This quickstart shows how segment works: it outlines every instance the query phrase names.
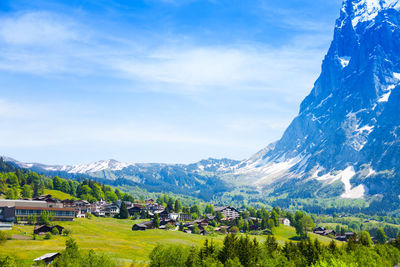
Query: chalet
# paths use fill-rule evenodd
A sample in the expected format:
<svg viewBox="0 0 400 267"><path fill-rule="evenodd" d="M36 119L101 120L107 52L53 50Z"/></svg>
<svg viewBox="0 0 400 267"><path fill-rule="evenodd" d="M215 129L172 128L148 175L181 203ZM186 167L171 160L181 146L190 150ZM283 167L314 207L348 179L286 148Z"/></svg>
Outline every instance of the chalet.
<svg viewBox="0 0 400 267"><path fill-rule="evenodd" d="M328 236L330 235L335 236L336 234L337 233L333 230L330 230L323 227L318 227L313 230L313 233L323 236Z"/></svg>
<svg viewBox="0 0 400 267"><path fill-rule="evenodd" d="M216 217L216 216L209 214L207 214L206 217L207 220L211 221L215 219Z"/></svg>
<svg viewBox="0 0 400 267"><path fill-rule="evenodd" d="M159 216L160 220L164 220L169 218L169 214L167 210L163 210L163 211L159 213Z"/></svg>
<svg viewBox="0 0 400 267"><path fill-rule="evenodd" d="M58 233L61 234L64 229L64 227L58 225L52 226L43 225L35 227L34 232L34 234L41 235L39 234L44 234L50 232L50 233L54 230L52 229L57 229Z"/></svg>
<svg viewBox="0 0 400 267"><path fill-rule="evenodd" d="M149 229L153 229L154 227L154 225L152 221L147 221L149 222L146 222L138 224L133 225L132 230L135 231L143 231Z"/></svg>
<svg viewBox="0 0 400 267"><path fill-rule="evenodd" d="M162 219L164 220L160 220L160 224L161 226L164 225L169 224L176 225L176 221L171 219Z"/></svg>
<svg viewBox="0 0 400 267"><path fill-rule="evenodd" d="M229 228L228 226L221 226L216 228L213 230L216 232L227 232Z"/></svg>
<svg viewBox="0 0 400 267"><path fill-rule="evenodd" d="M168 218L175 221L179 219L179 213L169 213L168 216Z"/></svg>
<svg viewBox="0 0 400 267"><path fill-rule="evenodd" d="M326 229L323 227L318 227L314 229L313 228L313 233L325 231Z"/></svg>
<svg viewBox="0 0 400 267"><path fill-rule="evenodd" d="M191 221L192 219L192 218L191 214L185 214L181 213L180 216L180 221Z"/></svg>
<svg viewBox="0 0 400 267"><path fill-rule="evenodd" d="M131 208L133 206L132 202L128 201L123 201L125 204L127 208ZM120 209L122 202L122 200L119 200L115 202L114 205L117 205Z"/></svg>
<svg viewBox="0 0 400 267"><path fill-rule="evenodd" d="M104 206L104 211L106 216L114 216L118 214L120 210L118 206L116 205L109 205L105 207Z"/></svg>
<svg viewBox="0 0 400 267"><path fill-rule="evenodd" d="M33 260L36 263L42 263L47 266L47 265L51 265L54 260L59 256L60 256L60 253L56 252L57 253L48 253L40 257Z"/></svg>
<svg viewBox="0 0 400 267"><path fill-rule="evenodd" d="M154 200L150 198L151 199L146 199L145 202L147 204L153 204L154 202Z"/></svg>
<svg viewBox="0 0 400 267"><path fill-rule="evenodd" d="M217 207L215 208L215 212L221 212L224 217L229 220L233 220L239 217L240 216L240 212L236 209L229 206L224 206L226 207Z"/></svg>
<svg viewBox="0 0 400 267"><path fill-rule="evenodd" d="M63 205L63 207L74 207L75 203L75 202L74 200L64 199L66 200L62 200L61 202Z"/></svg>
<svg viewBox="0 0 400 267"><path fill-rule="evenodd" d="M139 214L146 209L144 207L136 206L135 206L128 209L128 211L130 216L134 216Z"/></svg>
<svg viewBox="0 0 400 267"><path fill-rule="evenodd" d="M135 224L134 226L133 224L132 230L135 231L145 231L147 228L147 226L143 224Z"/></svg>
<svg viewBox="0 0 400 267"><path fill-rule="evenodd" d="M79 210L77 211L76 212L76 218L86 218L86 213L84 211L80 210Z"/></svg>
<svg viewBox="0 0 400 267"><path fill-rule="evenodd" d="M350 237L355 235L355 233L353 232L346 232L345 235L337 235L335 238L336 240L341 241L348 241L348 240Z"/></svg>
<svg viewBox="0 0 400 267"><path fill-rule="evenodd" d="M0 221L7 222L11 222L15 221L15 207L9 206L2 206L4 207L0 207Z"/></svg>
<svg viewBox="0 0 400 267"><path fill-rule="evenodd" d="M74 207L83 208L90 207L91 205L88 201L84 200L79 200L74 202Z"/></svg>
<svg viewBox="0 0 400 267"><path fill-rule="evenodd" d="M291 226L291 221L287 218L281 218L280 221L281 224L287 226Z"/></svg>

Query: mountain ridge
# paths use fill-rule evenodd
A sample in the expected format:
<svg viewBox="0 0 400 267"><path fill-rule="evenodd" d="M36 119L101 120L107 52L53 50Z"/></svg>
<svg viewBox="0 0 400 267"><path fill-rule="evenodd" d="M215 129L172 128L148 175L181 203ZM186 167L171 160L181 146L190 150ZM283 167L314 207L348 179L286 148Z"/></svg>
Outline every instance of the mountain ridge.
<svg viewBox="0 0 400 267"><path fill-rule="evenodd" d="M400 22L399 1L345 0L335 27L334 38L322 64L321 73L311 92L301 104L299 113L287 129L280 140L244 163L236 170L237 180L244 179L252 184L272 188L285 188L286 185L294 183L301 186L311 181L318 183L320 188L331 185L338 181L342 182L341 192L335 197L350 198L363 198L371 191L368 184L373 177L379 179L380 173L394 170L392 175L397 176L400 145L397 139L400 122L398 103L400 102L400 33L399 26ZM283 191L290 194L289 190Z"/></svg>

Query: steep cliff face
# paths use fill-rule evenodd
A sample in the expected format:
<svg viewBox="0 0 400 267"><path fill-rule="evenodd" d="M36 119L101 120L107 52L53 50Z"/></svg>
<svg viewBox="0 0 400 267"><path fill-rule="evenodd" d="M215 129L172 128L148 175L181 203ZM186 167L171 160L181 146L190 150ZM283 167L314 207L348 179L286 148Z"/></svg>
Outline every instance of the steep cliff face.
<svg viewBox="0 0 400 267"><path fill-rule="evenodd" d="M333 183L340 179L343 183L342 198L362 198L368 191L368 186L361 181L367 177L372 178L389 169L394 175L400 167L400 31L400 4L398 0L345 0L335 27L334 39L322 64L322 71L311 92L302 102L299 114L293 121L279 141L260 152L237 168L236 174L247 182L262 186L279 183L283 184L294 179L307 180L314 179L324 185ZM352 177L357 177L358 184L350 183Z"/></svg>

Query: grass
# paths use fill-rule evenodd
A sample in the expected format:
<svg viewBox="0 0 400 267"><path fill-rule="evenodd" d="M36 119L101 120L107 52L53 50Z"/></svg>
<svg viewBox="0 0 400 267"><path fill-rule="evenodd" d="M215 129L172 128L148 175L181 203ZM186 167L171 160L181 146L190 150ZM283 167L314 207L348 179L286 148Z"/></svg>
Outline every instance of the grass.
<svg viewBox="0 0 400 267"><path fill-rule="evenodd" d="M74 199L76 198L66 193L56 190L45 189L44 192L44 194L48 194L52 195L52 197L62 200L69 199Z"/></svg>
<svg viewBox="0 0 400 267"><path fill-rule="evenodd" d="M132 231L131 226L139 221L125 220L121 220L110 218L94 218L92 219L77 219L73 222L56 222L64 227L72 230L72 236L77 242L80 248L86 250L93 249L97 251L106 253L113 257L117 258L121 265L129 266L132 262L140 266L146 265L149 262L148 255L157 244L180 244L186 246L201 246L206 239L212 239L218 244L222 244L223 235L218 235L210 237L183 233L178 231L152 230L142 231ZM65 248L66 237L60 236L56 236L49 240L45 240L41 237L37 240L9 240L4 245L0 245L0 255L12 255L19 259L24 266L31 266L33 259L47 253L60 251ZM275 229L275 235L279 243L283 245L285 241L295 240L296 234L294 228L286 226L281 226ZM7 234L11 235L28 236L32 237L33 226L21 226L17 225ZM318 238L323 244L327 244L332 240L328 238L310 234L310 238ZM259 242L264 242L266 236L255 236Z"/></svg>

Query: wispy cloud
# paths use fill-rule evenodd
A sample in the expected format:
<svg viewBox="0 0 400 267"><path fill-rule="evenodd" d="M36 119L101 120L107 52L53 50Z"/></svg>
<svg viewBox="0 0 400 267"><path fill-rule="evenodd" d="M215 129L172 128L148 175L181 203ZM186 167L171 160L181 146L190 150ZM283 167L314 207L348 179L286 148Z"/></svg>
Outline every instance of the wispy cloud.
<svg viewBox="0 0 400 267"><path fill-rule="evenodd" d="M0 19L0 39L4 42L11 45L33 46L37 45L42 46L51 46L77 40L81 40L82 36L79 32L79 27L71 20L67 17L57 15L47 12L28 12L26 13L20 13Z"/></svg>
<svg viewBox="0 0 400 267"><path fill-rule="evenodd" d="M210 46L180 42L146 47L146 44L140 44L127 40L113 38L108 45L99 44L95 37L105 38L101 32L97 33L90 32L86 34L76 22L72 23L70 19L47 13L26 13L20 16L4 19L5 23L0 28L0 35L3 39L4 45L0 52L0 69L16 72L23 72L36 74L59 73L71 73L88 75L93 74L121 78L147 84L146 89L158 91L163 90L174 93L192 93L197 91L221 89L230 90L258 90L281 91L283 87L294 90L310 85L315 76L315 64L322 56L322 50L315 47L315 42L308 40L309 36L302 37L283 47L269 47L260 43L236 44L231 44L227 46ZM88 35L92 36L90 40L80 38ZM35 44L35 48L30 47ZM64 19L68 22L63 23Z"/></svg>

